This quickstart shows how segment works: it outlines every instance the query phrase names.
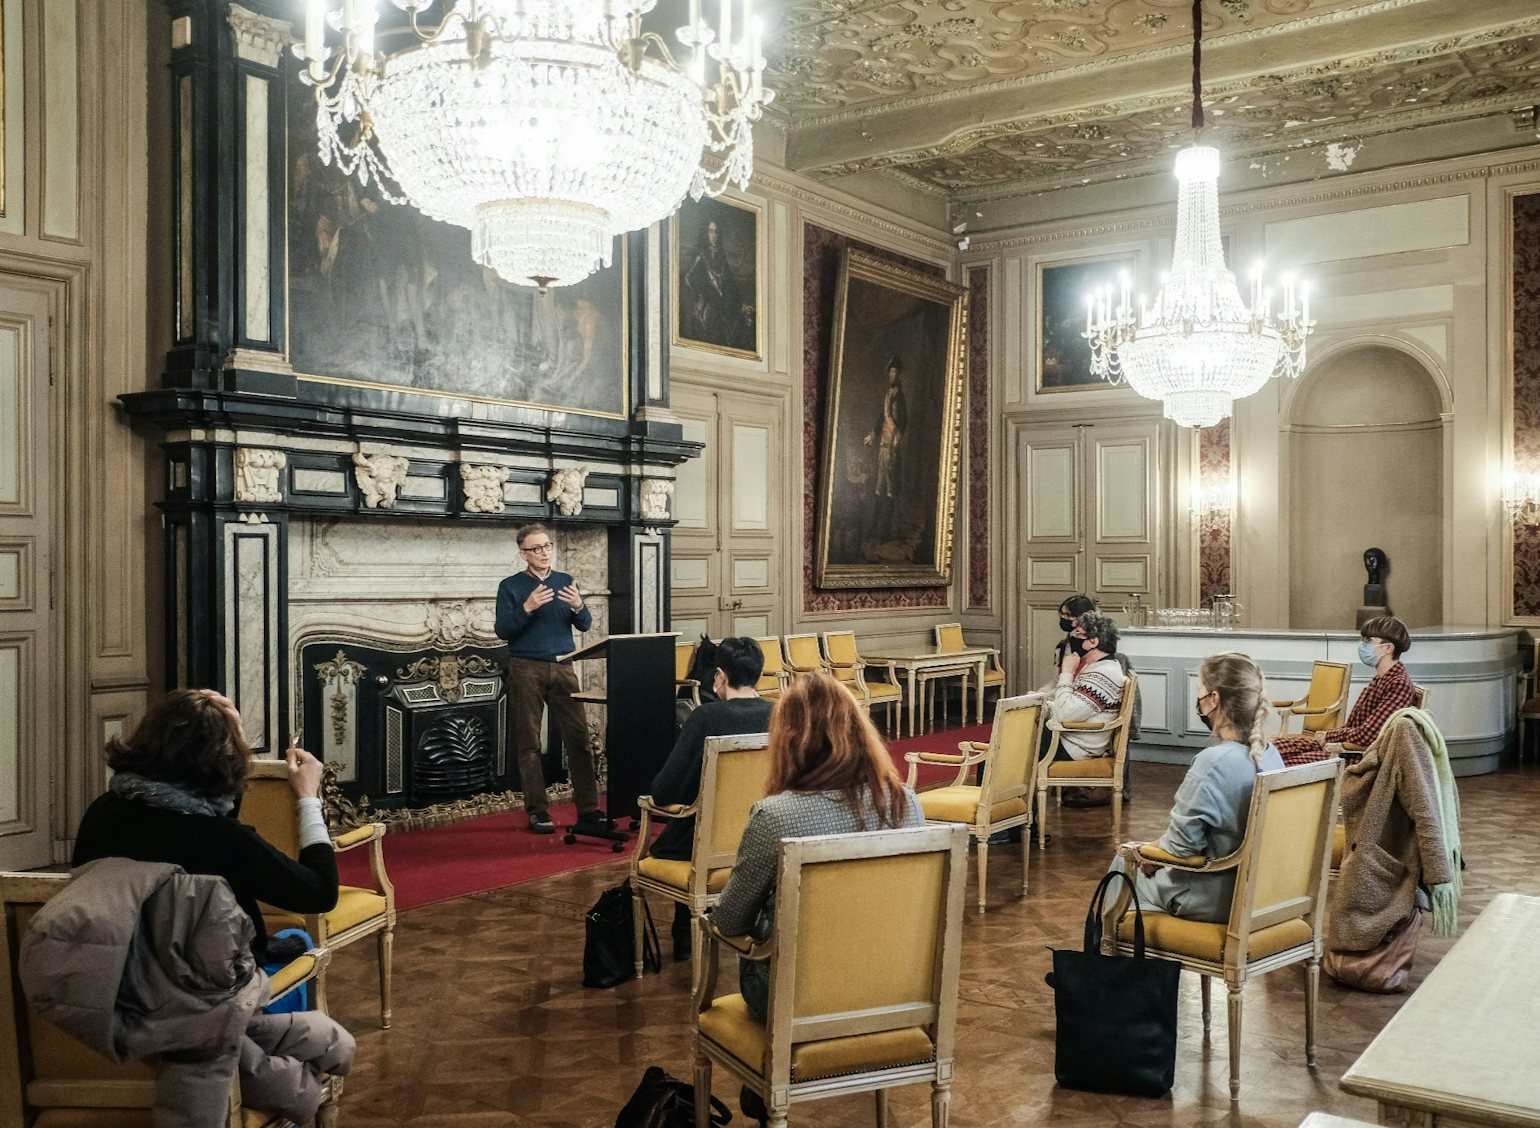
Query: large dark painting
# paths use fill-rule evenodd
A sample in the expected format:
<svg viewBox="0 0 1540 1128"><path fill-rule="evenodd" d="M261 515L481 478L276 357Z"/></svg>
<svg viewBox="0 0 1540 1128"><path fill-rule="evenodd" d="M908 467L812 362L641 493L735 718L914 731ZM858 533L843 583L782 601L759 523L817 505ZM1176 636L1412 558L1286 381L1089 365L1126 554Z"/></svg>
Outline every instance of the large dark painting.
<svg viewBox="0 0 1540 1128"><path fill-rule="evenodd" d="M822 442L817 585L824 588L942 586L951 580L953 514L957 483L967 289L856 250L847 250L842 264L835 311L834 340Z"/></svg>
<svg viewBox="0 0 1540 1128"><path fill-rule="evenodd" d="M472 260L469 230L428 219L410 206L387 203L373 184L367 188L317 159L314 99L306 89L290 96L288 129L289 355L297 372L324 379L616 416L627 413L626 265L619 239L611 266L576 284L540 294L533 288L510 285Z"/></svg>
<svg viewBox="0 0 1540 1128"><path fill-rule="evenodd" d="M704 198L698 201L686 200L672 221L673 233L675 343L752 359L761 357L759 299L760 285L760 209L753 205L723 198Z"/></svg>
<svg viewBox="0 0 1540 1128"><path fill-rule="evenodd" d="M1087 318L1087 296L1104 286L1110 287L1116 299L1122 273L1136 279L1137 259L1133 256L1110 257L1038 265L1036 281L1038 342L1036 390L1041 393L1091 388L1111 388L1111 384L1092 373L1089 342L1083 336Z"/></svg>

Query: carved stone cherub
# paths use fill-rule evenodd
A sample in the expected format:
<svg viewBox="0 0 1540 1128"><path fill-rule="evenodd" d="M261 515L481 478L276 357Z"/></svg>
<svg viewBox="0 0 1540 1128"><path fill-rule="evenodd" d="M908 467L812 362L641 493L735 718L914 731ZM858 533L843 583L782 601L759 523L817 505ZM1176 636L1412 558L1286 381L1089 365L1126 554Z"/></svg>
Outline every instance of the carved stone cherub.
<svg viewBox="0 0 1540 1128"><path fill-rule="evenodd" d="M582 510L584 484L589 471L587 467L562 468L553 472L550 484L546 493L546 499L554 503L561 514L570 517L579 515Z"/></svg>
<svg viewBox="0 0 1540 1128"><path fill-rule="evenodd" d="M367 508L392 508L400 488L405 482L409 465L408 458L383 453L371 455L356 453L351 457L355 467L354 476Z"/></svg>

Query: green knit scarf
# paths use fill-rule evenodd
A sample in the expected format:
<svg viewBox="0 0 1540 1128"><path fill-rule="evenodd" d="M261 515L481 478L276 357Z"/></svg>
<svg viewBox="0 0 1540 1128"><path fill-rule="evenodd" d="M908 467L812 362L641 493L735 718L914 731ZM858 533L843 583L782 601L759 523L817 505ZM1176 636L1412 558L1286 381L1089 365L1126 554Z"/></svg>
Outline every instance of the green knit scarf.
<svg viewBox="0 0 1540 1128"><path fill-rule="evenodd" d="M1419 729L1431 752L1439 798L1443 839L1452 877L1450 882L1431 886L1433 933L1440 936L1452 936L1457 932L1458 904L1463 888L1462 871L1463 865L1459 821L1459 800L1444 738L1426 711L1408 707L1392 715L1382 728L1386 730L1399 718L1404 717Z"/></svg>

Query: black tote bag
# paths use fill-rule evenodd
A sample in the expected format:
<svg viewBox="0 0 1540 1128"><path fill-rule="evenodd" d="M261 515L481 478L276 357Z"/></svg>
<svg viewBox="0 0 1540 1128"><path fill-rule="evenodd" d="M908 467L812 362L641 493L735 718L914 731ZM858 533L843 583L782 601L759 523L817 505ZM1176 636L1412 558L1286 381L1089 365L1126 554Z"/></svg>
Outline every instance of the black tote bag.
<svg viewBox="0 0 1540 1128"><path fill-rule="evenodd" d="M1142 913L1134 883L1118 871L1105 875L1093 896L1085 922L1083 951L1055 950L1047 984L1054 989L1057 1026L1055 1073L1061 1087L1097 1092L1156 1097L1168 1092L1173 1085L1177 1026L1177 998L1180 964L1146 957ZM1135 914L1135 957L1101 955L1103 901L1114 877L1129 882Z"/></svg>
<svg viewBox="0 0 1540 1128"><path fill-rule="evenodd" d="M583 953L583 986L609 989L634 976L635 947L632 886L628 880L603 892L585 916L585 943ZM643 900L643 964L646 969L655 972L662 968L656 932L649 909Z"/></svg>

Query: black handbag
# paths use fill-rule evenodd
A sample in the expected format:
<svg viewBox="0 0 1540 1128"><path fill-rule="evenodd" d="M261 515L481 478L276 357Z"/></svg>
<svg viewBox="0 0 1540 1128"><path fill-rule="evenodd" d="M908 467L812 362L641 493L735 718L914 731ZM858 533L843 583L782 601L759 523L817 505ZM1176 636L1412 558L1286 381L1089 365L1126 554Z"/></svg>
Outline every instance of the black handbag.
<svg viewBox="0 0 1540 1128"><path fill-rule="evenodd" d="M636 1090L617 1116L614 1128L695 1128L694 1086L671 1076L660 1067L651 1066L646 1069ZM733 1116L719 1099L711 1097L710 1124L719 1128L729 1123Z"/></svg>
<svg viewBox="0 0 1540 1128"><path fill-rule="evenodd" d="M1105 875L1093 896L1085 922L1083 951L1054 950L1052 971L1045 979L1055 993L1056 1031L1055 1075L1061 1087L1097 1092L1156 1097L1168 1092L1173 1085L1177 1029L1177 998L1180 964L1146 957L1142 913L1134 883L1119 871ZM1135 916L1134 958L1101 955L1103 902L1112 879L1121 878L1130 885Z"/></svg>
<svg viewBox="0 0 1540 1128"><path fill-rule="evenodd" d="M613 987L634 975L635 955L633 900L632 888L629 880L603 892L585 917L585 943L583 953L583 986L603 988ZM661 970L661 956L656 930L644 899L643 962L645 969L656 972Z"/></svg>

